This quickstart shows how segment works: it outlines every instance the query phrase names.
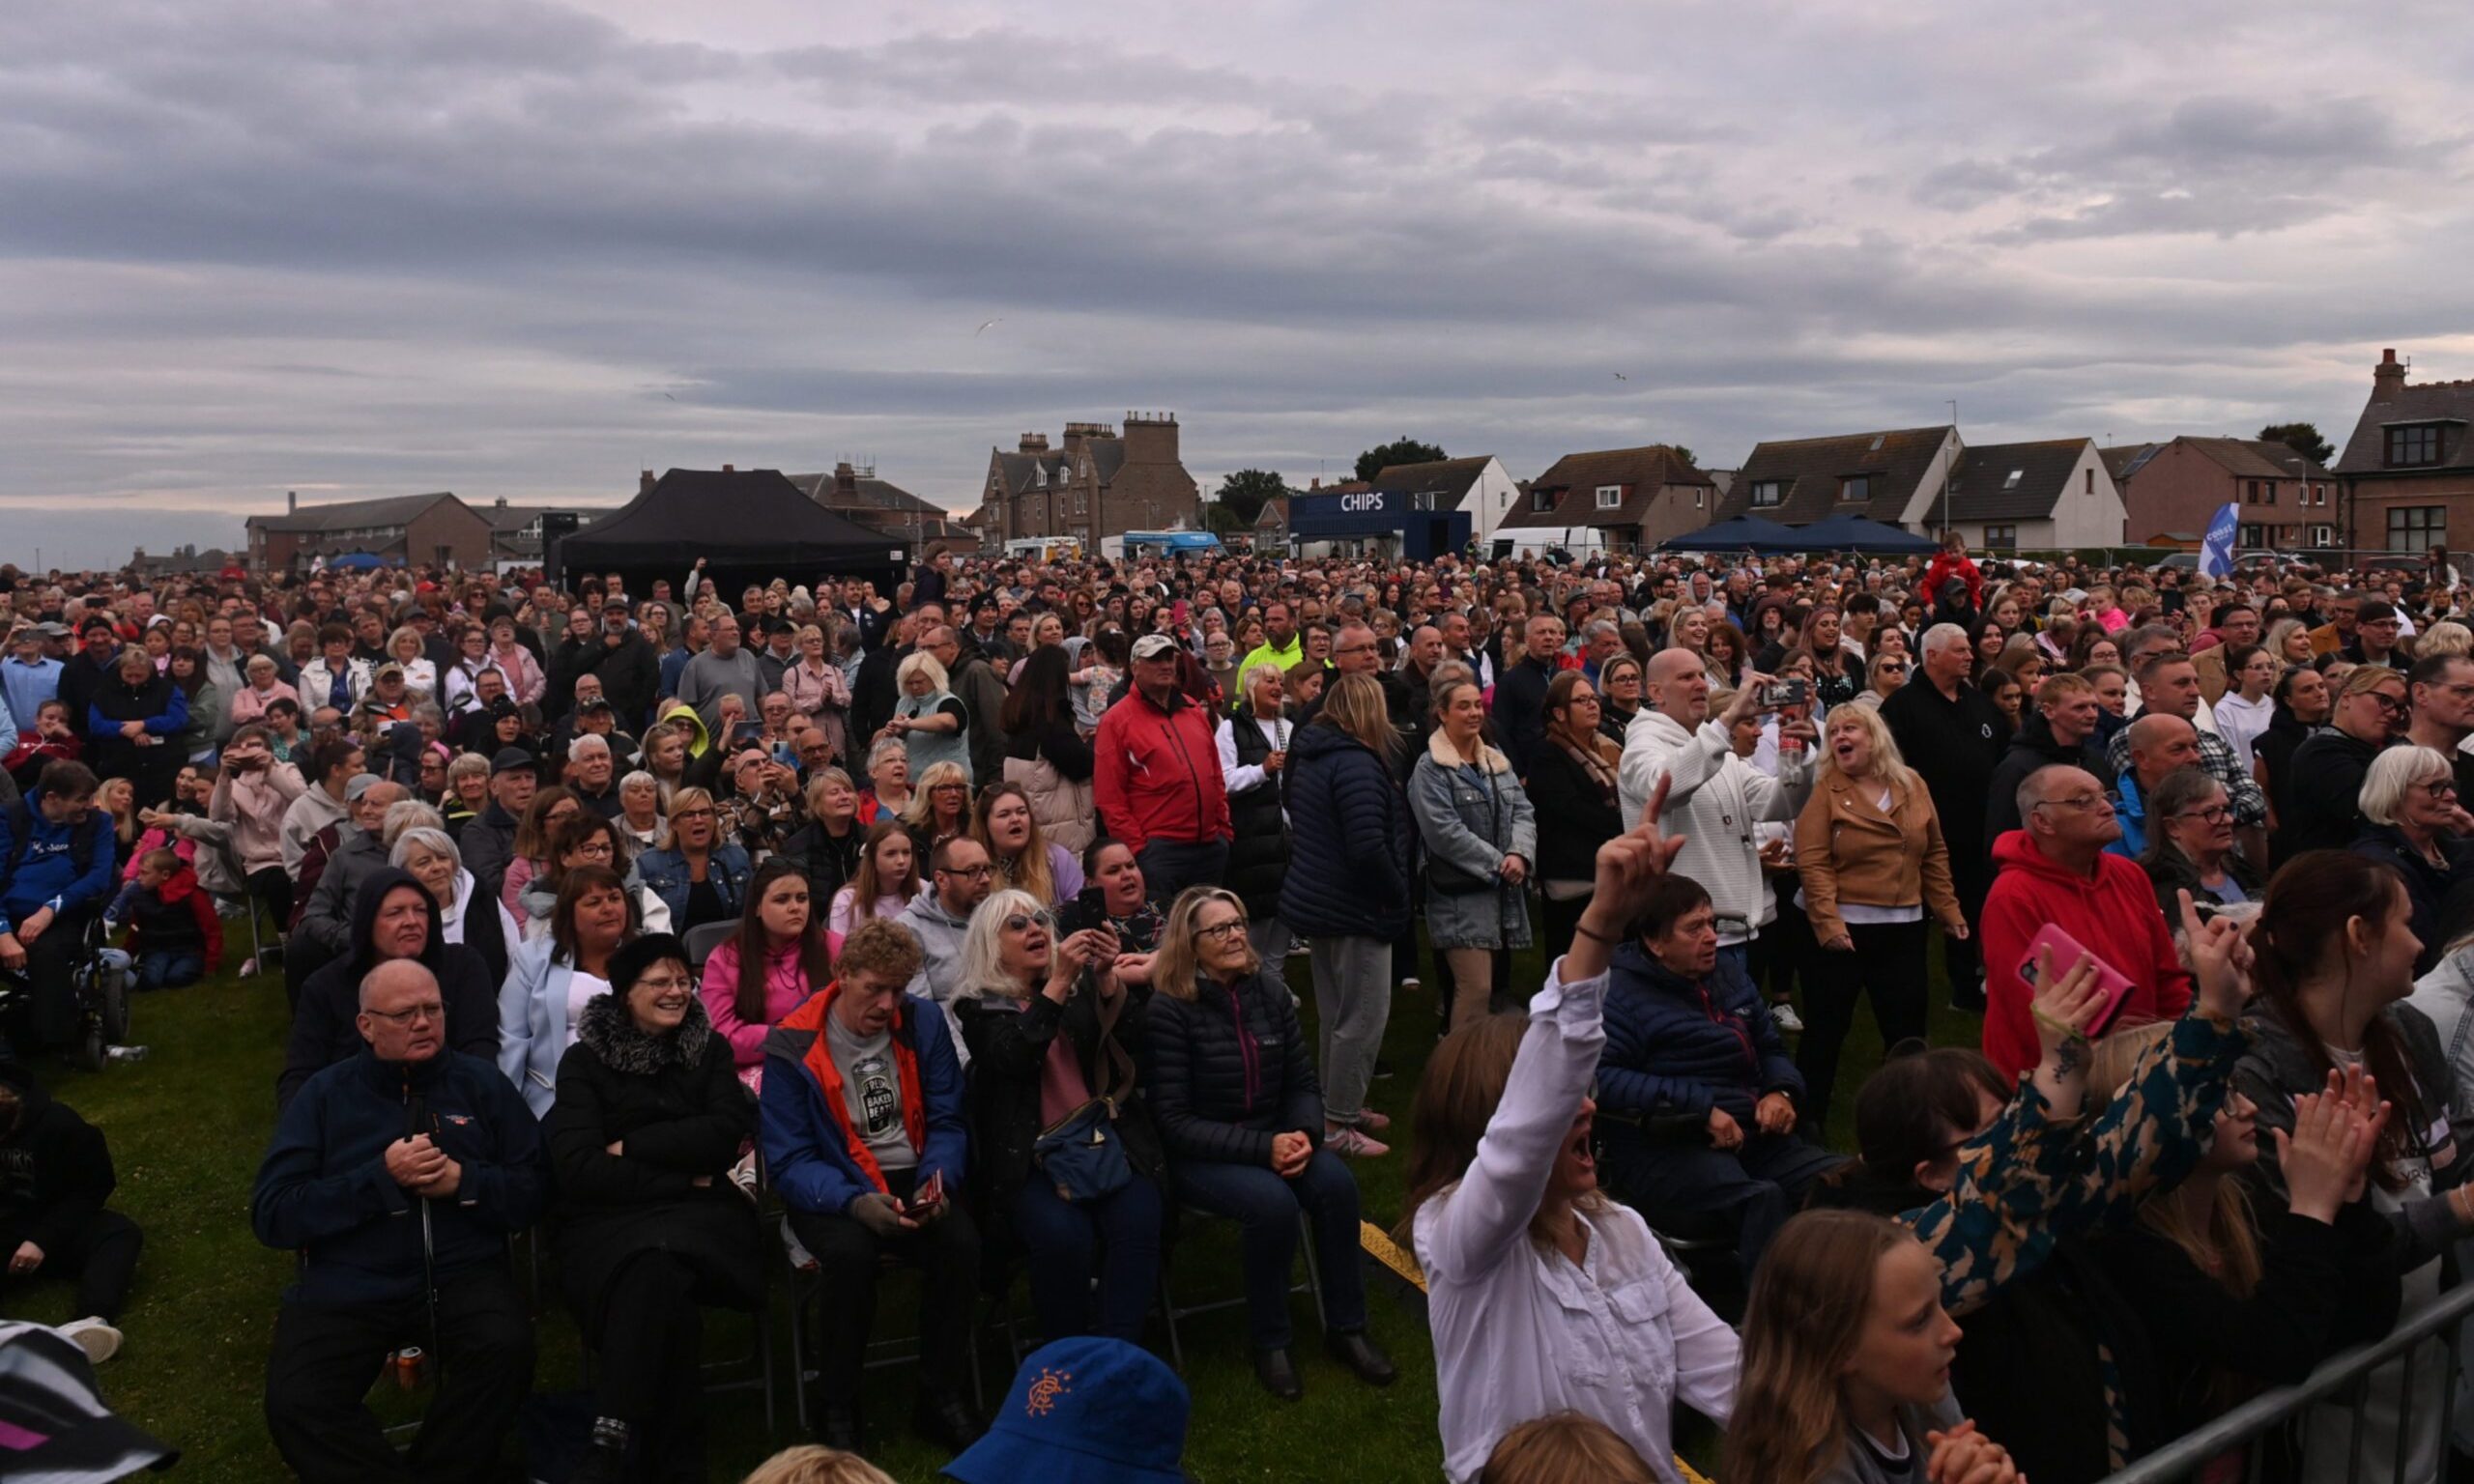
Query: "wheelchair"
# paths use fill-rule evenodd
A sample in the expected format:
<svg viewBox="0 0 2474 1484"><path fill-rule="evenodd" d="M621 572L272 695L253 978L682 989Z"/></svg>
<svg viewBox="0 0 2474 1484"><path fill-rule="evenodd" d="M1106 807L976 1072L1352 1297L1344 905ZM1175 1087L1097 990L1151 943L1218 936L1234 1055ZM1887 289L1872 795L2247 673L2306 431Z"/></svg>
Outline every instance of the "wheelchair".
<svg viewBox="0 0 2474 1484"><path fill-rule="evenodd" d="M72 979L77 1010L77 1032L66 1055L84 1071L100 1071L113 1059L112 1052L126 1042L129 1029L129 998L133 979L130 955L109 946L104 927L99 915L88 922L72 956ZM32 1010L34 990L28 974L0 967L0 1028L19 1024Z"/></svg>

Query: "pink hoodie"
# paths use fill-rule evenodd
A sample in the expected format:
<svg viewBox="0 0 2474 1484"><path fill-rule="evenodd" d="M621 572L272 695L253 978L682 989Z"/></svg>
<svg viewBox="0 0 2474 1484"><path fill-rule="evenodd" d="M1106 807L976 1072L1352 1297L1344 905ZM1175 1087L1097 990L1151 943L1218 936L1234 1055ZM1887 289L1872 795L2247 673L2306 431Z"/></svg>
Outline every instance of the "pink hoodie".
<svg viewBox="0 0 2474 1484"><path fill-rule="evenodd" d="M739 978L739 952L735 935L717 946L707 959L701 974L700 991L713 1026L731 1042L736 1066L744 1069L762 1065L762 1043L773 1025L805 1002L820 985L811 986L800 965L795 943L767 955L762 1022L742 1020L735 1008Z"/></svg>

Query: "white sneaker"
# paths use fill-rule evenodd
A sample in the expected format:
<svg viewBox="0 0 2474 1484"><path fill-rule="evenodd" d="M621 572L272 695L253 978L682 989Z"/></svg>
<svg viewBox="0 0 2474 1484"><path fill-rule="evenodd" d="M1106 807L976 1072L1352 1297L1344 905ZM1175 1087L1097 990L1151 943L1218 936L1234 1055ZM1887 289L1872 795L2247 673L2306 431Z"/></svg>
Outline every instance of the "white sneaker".
<svg viewBox="0 0 2474 1484"><path fill-rule="evenodd" d="M789 1262L794 1270L804 1272L817 1271L820 1267L820 1261L797 1240L786 1214L781 1221L780 1233Z"/></svg>
<svg viewBox="0 0 2474 1484"><path fill-rule="evenodd" d="M57 1332L72 1340L85 1351L91 1362L100 1364L113 1358L122 1345L124 1336L121 1330L97 1317L87 1317L60 1327Z"/></svg>
<svg viewBox="0 0 2474 1484"><path fill-rule="evenodd" d="M1422 987L1420 980L1414 976L1408 976L1401 979L1398 983L1398 987L1401 992L1408 993L1414 993Z"/></svg>
<svg viewBox="0 0 2474 1484"><path fill-rule="evenodd" d="M1805 1028L1790 1003L1778 1002L1770 1006L1771 1016L1776 1026L1781 1032L1800 1034Z"/></svg>

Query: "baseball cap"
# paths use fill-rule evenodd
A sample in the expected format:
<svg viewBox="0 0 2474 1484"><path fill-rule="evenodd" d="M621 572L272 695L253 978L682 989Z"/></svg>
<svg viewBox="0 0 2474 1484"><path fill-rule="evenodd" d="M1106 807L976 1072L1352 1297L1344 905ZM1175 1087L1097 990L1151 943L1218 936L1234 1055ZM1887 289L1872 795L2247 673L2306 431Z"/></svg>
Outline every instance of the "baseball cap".
<svg viewBox="0 0 2474 1484"><path fill-rule="evenodd" d="M372 788L388 781L382 774L365 772L357 775L348 782L345 790L346 802L357 802Z"/></svg>
<svg viewBox="0 0 2474 1484"><path fill-rule="evenodd" d="M490 776L494 777L513 771L538 771L538 762L532 754L522 748L510 746L500 749L491 759Z"/></svg>
<svg viewBox="0 0 2474 1484"><path fill-rule="evenodd" d="M987 1434L944 1468L944 1475L964 1484L1009 1484L1022 1478L1064 1484L1185 1484L1181 1464L1192 1400L1184 1384L1160 1358L1125 1340L1079 1336L1050 1344L1026 1356Z"/></svg>
<svg viewBox="0 0 2474 1484"><path fill-rule="evenodd" d="M1174 640L1167 635L1152 634L1138 639L1132 647L1132 657L1136 660L1153 660L1172 656L1177 647Z"/></svg>

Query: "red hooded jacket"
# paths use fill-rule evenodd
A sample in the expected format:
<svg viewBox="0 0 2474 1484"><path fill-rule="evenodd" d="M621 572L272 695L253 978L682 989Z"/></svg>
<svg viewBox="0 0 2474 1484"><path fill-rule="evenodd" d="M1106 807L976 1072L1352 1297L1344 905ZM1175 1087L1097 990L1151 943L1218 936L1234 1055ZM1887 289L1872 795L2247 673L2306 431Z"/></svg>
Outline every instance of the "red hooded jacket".
<svg viewBox="0 0 2474 1484"><path fill-rule="evenodd" d="M2093 880L2074 874L2045 855L2024 831L2013 830L1999 836L1991 852L1999 873L1985 900L1980 928L1988 1004L1983 1030L1982 1051L2008 1079L2035 1067L2043 1056L2029 1009L2033 993L2018 973L2035 934L2050 922L2133 983L2114 1022L2123 1025L2178 1018L2190 1005L2194 987L2160 911L2152 883L2140 866L2122 855L2099 854Z"/></svg>
<svg viewBox="0 0 2474 1484"><path fill-rule="evenodd" d="M1163 711L1136 688L1133 688L1104 714L1094 740L1094 790L1097 813L1108 833L1137 852L1153 837L1180 843L1203 843L1233 839L1227 792L1220 765L1212 707L1171 691L1171 709Z"/></svg>
<svg viewBox="0 0 2474 1484"><path fill-rule="evenodd" d="M1955 555L1945 548L1929 562L1923 581L1921 599L1929 610L1939 600L1942 585L1952 577L1960 578L1968 589L1971 607L1981 610L1983 582L1979 566L1962 553Z"/></svg>
<svg viewBox="0 0 2474 1484"><path fill-rule="evenodd" d="M186 861L154 892L155 902L140 901L131 909L129 924L130 951L143 954L151 945L147 942L149 919L161 923L167 914L183 914L196 925L206 974L213 975L220 971L222 945L220 922L209 894L201 888L194 870Z"/></svg>

